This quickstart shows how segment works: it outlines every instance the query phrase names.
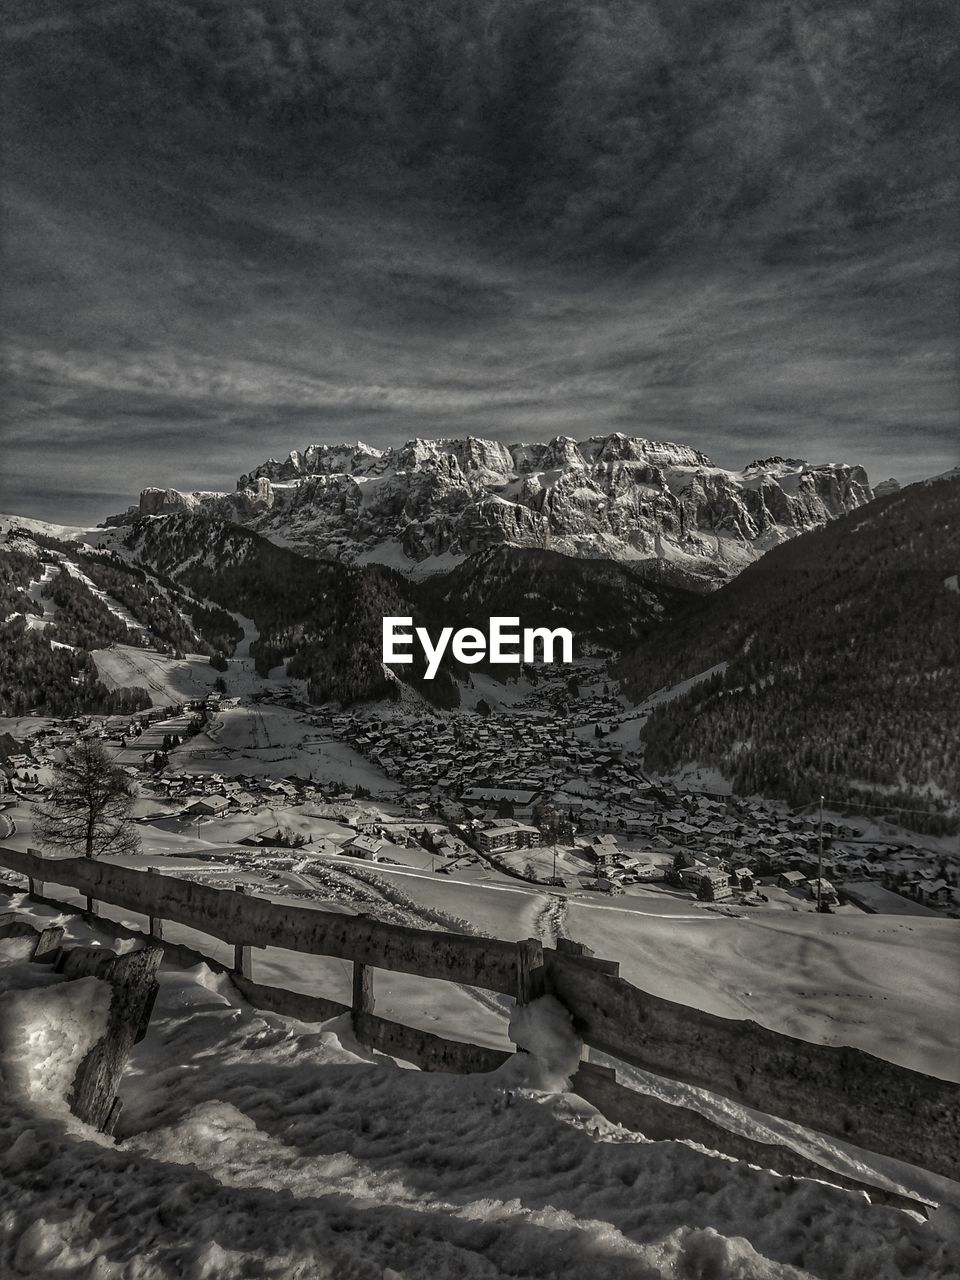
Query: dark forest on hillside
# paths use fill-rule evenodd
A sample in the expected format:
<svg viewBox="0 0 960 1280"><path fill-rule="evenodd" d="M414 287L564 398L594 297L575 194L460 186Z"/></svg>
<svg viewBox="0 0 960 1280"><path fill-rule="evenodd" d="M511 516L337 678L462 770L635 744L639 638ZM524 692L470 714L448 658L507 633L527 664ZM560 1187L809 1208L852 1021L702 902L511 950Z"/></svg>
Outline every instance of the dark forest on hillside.
<svg viewBox="0 0 960 1280"><path fill-rule="evenodd" d="M722 770L739 793L776 795L804 805L823 793L835 801L868 804L890 812L904 809L904 823L933 833L957 830L960 799L960 596L947 585L960 570L960 483L945 480L887 495L815 532L778 547L713 596L698 601L668 627L652 630L644 644L619 667L626 689L636 700L725 662L727 667L651 713L645 729L647 763L655 770L670 770L693 760Z"/></svg>

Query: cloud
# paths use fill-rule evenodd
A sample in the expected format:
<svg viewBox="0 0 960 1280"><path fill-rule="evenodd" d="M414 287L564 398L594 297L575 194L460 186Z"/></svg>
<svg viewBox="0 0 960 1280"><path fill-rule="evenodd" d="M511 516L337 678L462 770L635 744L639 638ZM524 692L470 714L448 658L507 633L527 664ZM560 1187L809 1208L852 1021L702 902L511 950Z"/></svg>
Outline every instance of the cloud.
<svg viewBox="0 0 960 1280"><path fill-rule="evenodd" d="M143 483L226 486L261 458L315 440L364 437L380 445L419 435L483 434L505 440L620 430L691 443L726 465L777 452L864 462L873 474L921 475L952 462L959 397L953 360L956 260L951 248L950 90L940 52L896 24L894 3L835 5L824 38L796 7L792 27L779 7L751 0L737 6L482 1L331 5L146 0L78 3L15 27L5 115L5 458L13 489L28 494L56 516L74 482L95 491L107 473L130 499ZM941 11L927 0L913 16L921 35Z"/></svg>

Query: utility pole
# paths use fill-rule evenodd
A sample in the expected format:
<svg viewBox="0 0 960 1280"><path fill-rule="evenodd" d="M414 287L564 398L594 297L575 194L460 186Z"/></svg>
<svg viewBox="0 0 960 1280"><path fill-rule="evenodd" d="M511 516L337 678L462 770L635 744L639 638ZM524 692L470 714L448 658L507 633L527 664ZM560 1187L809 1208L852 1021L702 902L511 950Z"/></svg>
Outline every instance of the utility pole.
<svg viewBox="0 0 960 1280"><path fill-rule="evenodd" d="M822 913L822 884L823 862L823 808L824 798L821 794L819 801L818 857L817 900L817 912Z"/></svg>

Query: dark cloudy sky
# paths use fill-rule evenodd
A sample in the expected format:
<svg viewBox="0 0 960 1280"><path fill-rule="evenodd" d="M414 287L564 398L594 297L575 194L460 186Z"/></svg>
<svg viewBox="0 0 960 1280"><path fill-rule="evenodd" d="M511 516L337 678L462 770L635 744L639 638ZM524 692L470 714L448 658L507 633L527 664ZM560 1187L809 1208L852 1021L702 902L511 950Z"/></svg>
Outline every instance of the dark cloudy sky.
<svg viewBox="0 0 960 1280"><path fill-rule="evenodd" d="M957 326L958 16L950 0L335 0L4 0L3 327L6 352L1 509L68 521L97 519L132 502L142 484L225 488L259 460L319 441L399 442L414 436L479 434L509 440L623 431L693 444L726 466L774 453L864 463L873 479L926 476L960 462Z"/></svg>

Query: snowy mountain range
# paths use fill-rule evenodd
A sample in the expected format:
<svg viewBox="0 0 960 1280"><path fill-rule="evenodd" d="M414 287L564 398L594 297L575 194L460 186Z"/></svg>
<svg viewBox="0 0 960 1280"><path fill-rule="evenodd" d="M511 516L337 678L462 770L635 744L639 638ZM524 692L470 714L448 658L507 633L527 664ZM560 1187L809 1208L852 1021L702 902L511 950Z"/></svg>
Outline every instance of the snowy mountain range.
<svg viewBox="0 0 960 1280"><path fill-rule="evenodd" d="M873 496L865 470L858 466L775 457L754 462L739 471L720 468L695 448L614 434L578 441L561 435L546 443L508 445L480 438L412 440L402 446L380 450L366 445L313 445L282 460L270 459L239 478L235 493L185 492L152 487L142 490L139 505L111 523L182 512L204 513L246 526L283 545L314 556L358 564L383 563L416 577L446 570L484 548L502 544L555 551L574 557L628 561L647 568L667 562L687 579L709 584L728 580L770 548L859 507Z"/></svg>

